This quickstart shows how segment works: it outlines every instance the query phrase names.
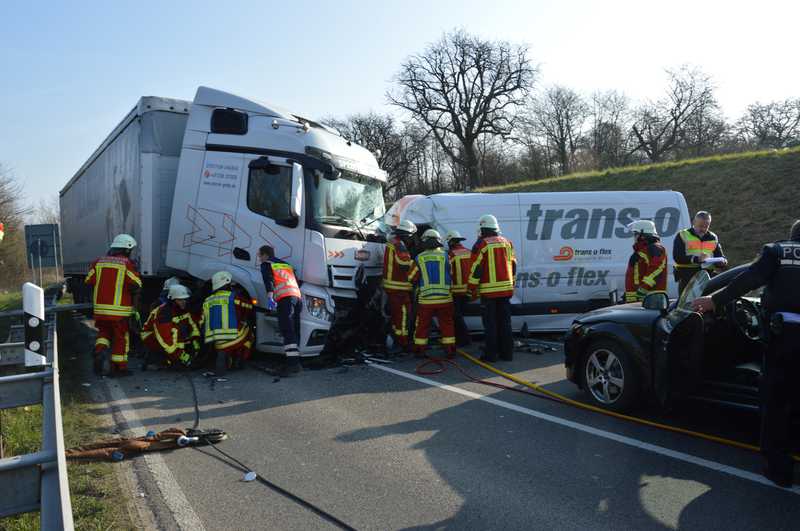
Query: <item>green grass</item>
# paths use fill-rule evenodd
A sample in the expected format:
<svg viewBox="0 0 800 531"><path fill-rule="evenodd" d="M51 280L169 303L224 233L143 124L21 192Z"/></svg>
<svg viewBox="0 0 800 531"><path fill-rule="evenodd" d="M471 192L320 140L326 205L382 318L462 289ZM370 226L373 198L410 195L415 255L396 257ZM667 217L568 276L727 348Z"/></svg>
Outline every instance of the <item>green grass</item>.
<svg viewBox="0 0 800 531"><path fill-rule="evenodd" d="M75 529L85 530L135 529L125 501L132 494L123 492L115 473L114 464L105 462L97 463L71 462L67 465ZM76 334L73 323L67 322L59 327L60 346L73 345L72 349L60 348L60 381L64 435L67 448L110 437L101 430L98 417L93 412L97 407L81 384L82 380L77 360L71 359L82 354L74 350ZM2 411L2 432L4 436L6 457L40 450L41 432L41 405ZM39 516L37 512L0 520L0 531L26 531L39 529ZM21 305L20 295L10 295L0 296L0 306L6 302L12 307ZM60 303L71 303L67 298Z"/></svg>
<svg viewBox="0 0 800 531"><path fill-rule="evenodd" d="M731 264L738 264L752 260L765 242L786 238L792 222L800 217L800 148L731 154L573 174L541 180L515 183L482 189L483 192L527 192L673 190L681 192L686 199L690 212L707 209L713 215L712 230L717 233Z"/></svg>

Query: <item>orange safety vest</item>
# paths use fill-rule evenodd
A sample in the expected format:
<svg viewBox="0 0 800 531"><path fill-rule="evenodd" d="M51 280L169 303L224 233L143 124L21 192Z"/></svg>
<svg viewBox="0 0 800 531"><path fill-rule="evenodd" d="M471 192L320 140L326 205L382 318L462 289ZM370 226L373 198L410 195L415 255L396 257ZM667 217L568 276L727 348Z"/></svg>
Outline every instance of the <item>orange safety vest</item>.
<svg viewBox="0 0 800 531"><path fill-rule="evenodd" d="M110 320L120 320L126 318L133 314L132 290L142 286L142 281L134 264L130 259L124 256L104 256L94 261L89 268L85 283L94 287L93 292L93 309L95 318Z"/></svg>
<svg viewBox="0 0 800 531"><path fill-rule="evenodd" d="M455 244L450 247L448 253L453 273L452 295L466 295L467 291L469 275L471 268L472 252L460 244Z"/></svg>
<svg viewBox="0 0 800 531"><path fill-rule="evenodd" d="M287 297L292 297L301 298L301 294L292 266L286 263L282 263L270 262L273 278L273 297L277 302Z"/></svg>
<svg viewBox="0 0 800 531"><path fill-rule="evenodd" d="M514 268L516 261L512 243L504 237L498 235L483 238L479 238L472 250L472 265L468 282L470 291L476 290L481 297L496 298L513 296L514 288Z"/></svg>
<svg viewBox="0 0 800 531"><path fill-rule="evenodd" d="M683 241L685 248L685 252L688 257L696 256L700 257L704 254L713 255L718 245L718 240L715 238L711 240L702 240L692 233L690 229L686 229L679 232L679 236ZM694 263L683 264L679 263L675 263L674 267L677 269L700 269L702 265Z"/></svg>
<svg viewBox="0 0 800 531"><path fill-rule="evenodd" d="M384 290L390 293L395 292L411 292L412 286L408 279L408 275L412 262L411 256L401 239L394 237L387 242L384 255L383 284Z"/></svg>

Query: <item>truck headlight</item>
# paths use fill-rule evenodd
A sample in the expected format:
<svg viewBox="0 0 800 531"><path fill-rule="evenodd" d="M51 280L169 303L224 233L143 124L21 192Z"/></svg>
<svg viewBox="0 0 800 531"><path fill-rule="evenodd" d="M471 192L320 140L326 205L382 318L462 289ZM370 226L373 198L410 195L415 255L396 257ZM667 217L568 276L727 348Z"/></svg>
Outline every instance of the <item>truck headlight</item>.
<svg viewBox="0 0 800 531"><path fill-rule="evenodd" d="M308 314L317 319L321 320L332 321L333 315L327 308L325 299L309 295L306 295L305 300Z"/></svg>

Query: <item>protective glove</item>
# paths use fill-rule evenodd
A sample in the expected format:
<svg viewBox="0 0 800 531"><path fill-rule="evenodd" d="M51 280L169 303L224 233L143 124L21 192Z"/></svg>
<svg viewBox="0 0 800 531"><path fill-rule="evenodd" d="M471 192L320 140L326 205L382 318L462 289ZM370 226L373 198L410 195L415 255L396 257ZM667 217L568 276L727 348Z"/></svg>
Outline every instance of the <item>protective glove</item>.
<svg viewBox="0 0 800 531"><path fill-rule="evenodd" d="M275 311L277 308L277 303L274 298L272 291L267 294L268 299L267 302L267 310L270 311Z"/></svg>
<svg viewBox="0 0 800 531"><path fill-rule="evenodd" d="M641 288L637 288L636 295L639 300L643 300L649 293L645 290Z"/></svg>

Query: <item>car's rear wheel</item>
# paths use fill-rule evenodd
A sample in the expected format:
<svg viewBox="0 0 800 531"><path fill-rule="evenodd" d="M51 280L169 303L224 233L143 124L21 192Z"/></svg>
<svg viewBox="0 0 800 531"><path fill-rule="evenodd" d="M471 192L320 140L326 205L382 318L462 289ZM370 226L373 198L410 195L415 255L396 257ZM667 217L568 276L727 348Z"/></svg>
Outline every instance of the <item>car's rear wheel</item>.
<svg viewBox="0 0 800 531"><path fill-rule="evenodd" d="M585 391L593 404L613 411L624 412L633 409L639 394L640 380L638 372L628 351L614 341L600 340L591 343L585 352L581 366L581 373Z"/></svg>

